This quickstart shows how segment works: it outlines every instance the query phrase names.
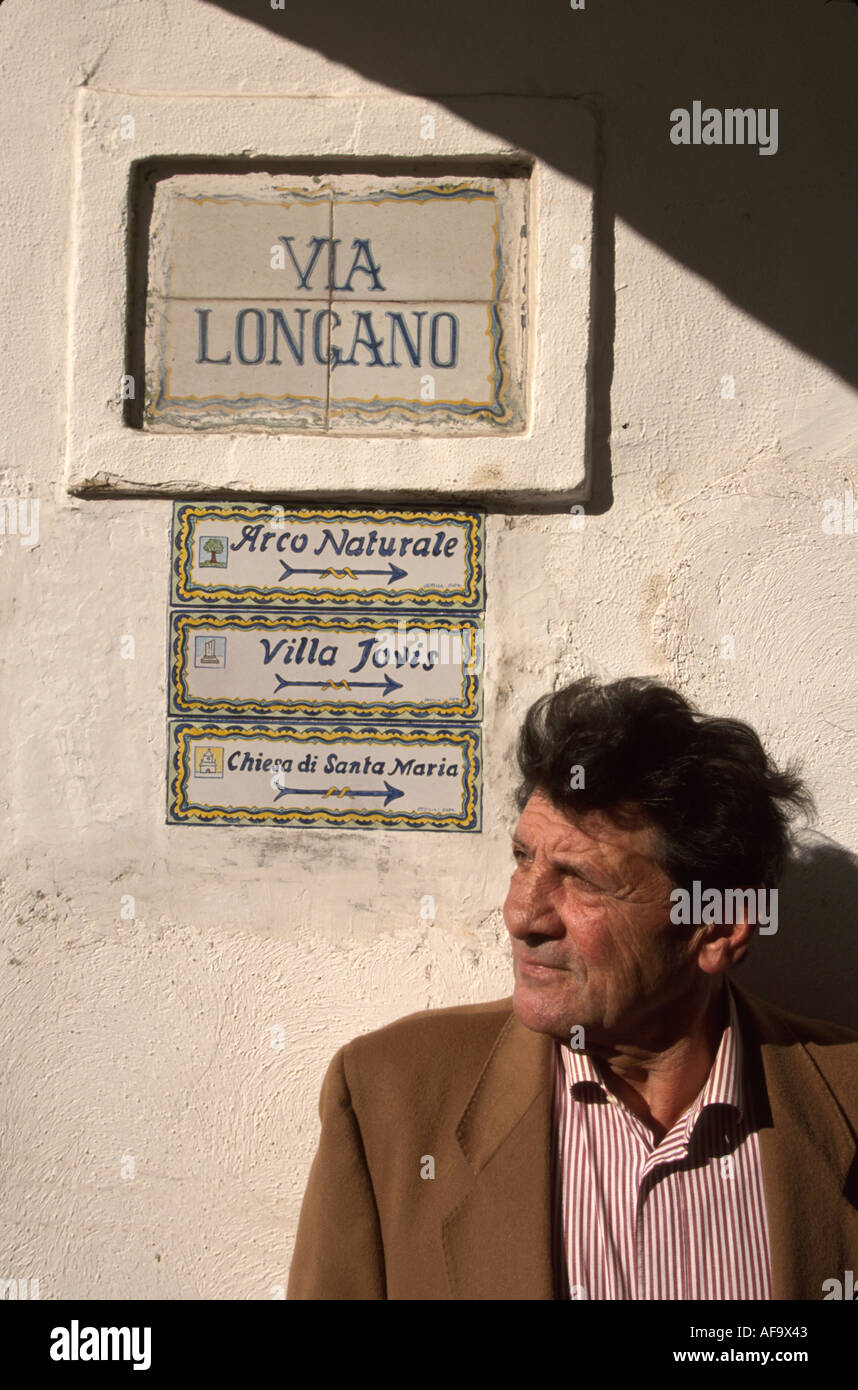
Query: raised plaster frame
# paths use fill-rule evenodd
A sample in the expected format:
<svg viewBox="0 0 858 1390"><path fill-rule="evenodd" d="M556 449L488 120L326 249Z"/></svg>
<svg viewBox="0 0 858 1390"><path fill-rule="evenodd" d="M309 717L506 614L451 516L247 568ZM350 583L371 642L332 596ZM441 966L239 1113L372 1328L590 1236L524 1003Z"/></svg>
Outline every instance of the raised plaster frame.
<svg viewBox="0 0 858 1390"><path fill-rule="evenodd" d="M502 97L457 99L457 108L473 110L473 123L428 99L393 93L335 97L225 96L118 93L83 87L78 94L69 314L65 486L75 495L239 496L407 500L437 498L520 504L550 500L565 505L589 496L587 433L591 320L592 179L579 183L492 132L506 128L556 131L562 122L585 170L592 174L595 141L591 113L576 100ZM127 425L121 395L126 356L130 191L135 162L185 157L246 159L249 171L269 160L316 159L338 165L350 159L393 161L525 162L531 167L528 251L526 433L504 435L386 435L275 433L155 433ZM572 247L584 247L584 265L573 266ZM423 139L427 116L434 117L434 138Z"/></svg>

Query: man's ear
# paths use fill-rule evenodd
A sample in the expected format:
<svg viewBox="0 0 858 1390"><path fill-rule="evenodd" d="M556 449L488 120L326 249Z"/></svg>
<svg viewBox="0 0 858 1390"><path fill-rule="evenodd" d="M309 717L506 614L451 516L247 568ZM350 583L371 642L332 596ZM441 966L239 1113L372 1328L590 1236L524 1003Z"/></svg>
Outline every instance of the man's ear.
<svg viewBox="0 0 858 1390"><path fill-rule="evenodd" d="M702 936L698 954L698 965L704 972L713 974L725 972L740 962L746 954L756 929L756 922L749 921L744 897L735 921L709 925L701 929ZM756 897L757 888L752 889Z"/></svg>

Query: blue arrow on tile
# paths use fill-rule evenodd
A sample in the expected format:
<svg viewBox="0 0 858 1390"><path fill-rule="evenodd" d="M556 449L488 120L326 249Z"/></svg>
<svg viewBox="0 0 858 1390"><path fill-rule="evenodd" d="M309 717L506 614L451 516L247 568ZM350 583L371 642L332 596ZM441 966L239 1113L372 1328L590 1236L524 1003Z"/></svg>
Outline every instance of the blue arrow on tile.
<svg viewBox="0 0 858 1390"><path fill-rule="evenodd" d="M287 562L281 560L282 572L280 578L280 582L296 574L329 575L336 577L346 577L355 578L365 575L388 575L388 584L392 584L398 580L407 577L407 572L391 562L386 569L362 569L354 570L349 567L339 570L329 567L316 569L291 567Z"/></svg>
<svg viewBox="0 0 858 1390"><path fill-rule="evenodd" d="M322 789L292 788L281 787L274 798L275 802L282 796L289 794L299 795L304 797L313 796L327 796L334 795L340 797L344 796L355 797L385 797L385 807L393 800L401 797L406 793L395 788L385 781L383 790L353 790L347 787L340 789L333 787Z"/></svg>
<svg viewBox="0 0 858 1390"><path fill-rule="evenodd" d="M389 695L392 691L402 688L402 684L395 681L386 673L384 681L375 682L361 681L289 681L275 673L275 678L278 682L275 693L285 687L292 686L304 686L336 689L341 688L350 689L354 687L371 688L382 688L385 696Z"/></svg>

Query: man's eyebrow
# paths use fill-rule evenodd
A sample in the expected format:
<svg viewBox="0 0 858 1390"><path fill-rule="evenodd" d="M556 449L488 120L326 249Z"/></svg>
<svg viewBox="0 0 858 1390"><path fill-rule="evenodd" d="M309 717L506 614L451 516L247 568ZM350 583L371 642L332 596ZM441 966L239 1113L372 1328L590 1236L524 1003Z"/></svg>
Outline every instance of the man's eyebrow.
<svg viewBox="0 0 858 1390"><path fill-rule="evenodd" d="M552 858L553 865L561 870L575 872L585 877L591 877L591 866L583 859L575 861L563 858ZM513 832L511 838L513 845L520 847L527 853L531 854L531 849L521 838L517 833Z"/></svg>
<svg viewBox="0 0 858 1390"><path fill-rule="evenodd" d="M589 872L589 867L584 860L569 859L562 857L553 857L552 862L554 866L560 869L578 872Z"/></svg>

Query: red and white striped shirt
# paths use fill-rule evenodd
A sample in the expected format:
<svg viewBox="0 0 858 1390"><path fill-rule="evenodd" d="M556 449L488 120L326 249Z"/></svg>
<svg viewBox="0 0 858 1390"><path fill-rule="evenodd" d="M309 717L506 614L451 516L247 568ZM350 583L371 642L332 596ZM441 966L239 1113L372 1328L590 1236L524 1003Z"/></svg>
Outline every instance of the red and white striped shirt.
<svg viewBox="0 0 858 1390"><path fill-rule="evenodd" d="M554 1255L558 1289L562 1298L611 1299L770 1299L771 1291L769 1240L761 1159L751 1090L743 1073L743 1052L735 1003L727 981L728 1018L711 1071L699 1095L659 1143L644 1123L604 1085L600 1072L586 1052L573 1050L567 1042L556 1043L554 1073Z"/></svg>

